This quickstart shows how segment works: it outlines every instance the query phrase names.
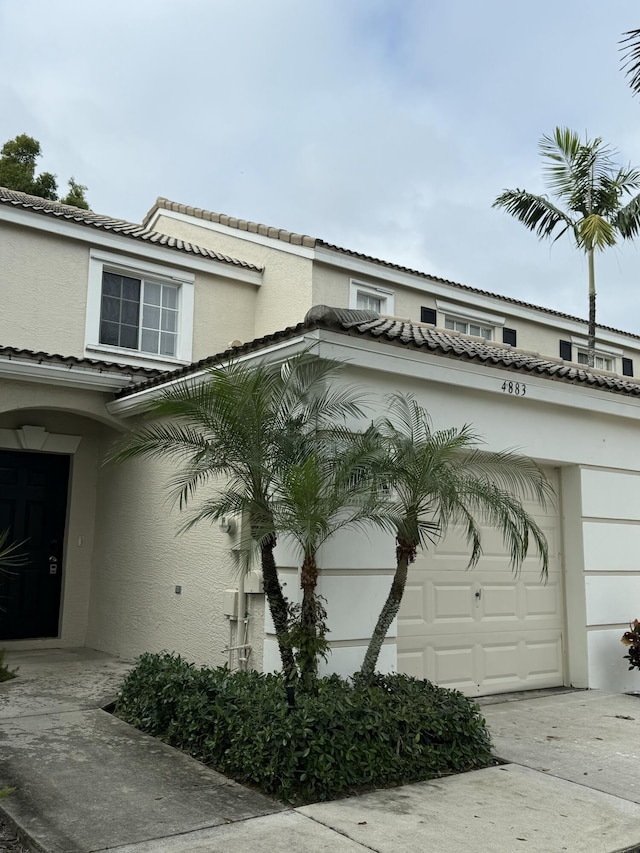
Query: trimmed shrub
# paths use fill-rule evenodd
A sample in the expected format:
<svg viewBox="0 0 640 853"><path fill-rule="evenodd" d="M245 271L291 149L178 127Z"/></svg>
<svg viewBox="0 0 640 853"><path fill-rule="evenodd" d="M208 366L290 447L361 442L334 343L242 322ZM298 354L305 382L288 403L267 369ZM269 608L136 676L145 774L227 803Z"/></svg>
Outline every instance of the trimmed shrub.
<svg viewBox="0 0 640 853"><path fill-rule="evenodd" d="M116 712L124 720L243 783L254 784L266 793L296 803L331 799L361 789L418 781L484 766L492 762L490 739L479 708L457 691L446 690L404 675L378 675L370 680L346 680L334 675L319 680L314 695L296 691L294 709L287 704L285 680L279 675L197 668L178 656L144 654L127 677L120 692Z"/></svg>

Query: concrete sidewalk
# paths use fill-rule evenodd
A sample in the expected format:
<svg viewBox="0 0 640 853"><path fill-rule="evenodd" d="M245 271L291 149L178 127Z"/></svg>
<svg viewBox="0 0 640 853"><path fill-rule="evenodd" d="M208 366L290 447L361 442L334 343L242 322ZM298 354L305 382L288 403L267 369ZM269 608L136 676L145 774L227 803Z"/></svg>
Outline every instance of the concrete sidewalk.
<svg viewBox="0 0 640 853"><path fill-rule="evenodd" d="M640 750L640 699L596 692L571 692L492 704L483 708L494 737L497 753L507 765L293 810L234 783L99 709L113 696L129 665L97 652L54 651L7 654L10 664L20 666L20 678L0 685L0 786L16 786L16 792L0 802L1 808L37 849L50 853L84 853L109 850L115 853L269 853L301 851L442 853L471 849L476 853L522 850L532 853L609 853L640 848L640 789L636 780Z"/></svg>

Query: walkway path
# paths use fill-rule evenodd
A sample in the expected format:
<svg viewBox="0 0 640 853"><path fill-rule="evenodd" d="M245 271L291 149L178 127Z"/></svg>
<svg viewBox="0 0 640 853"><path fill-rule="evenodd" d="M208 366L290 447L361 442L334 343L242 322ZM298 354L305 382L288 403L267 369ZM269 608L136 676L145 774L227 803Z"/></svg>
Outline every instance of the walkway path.
<svg viewBox="0 0 640 853"><path fill-rule="evenodd" d="M0 786L16 786L15 793L0 802L0 807L14 824L45 853L84 853L109 850L113 853L294 853L445 852L472 849L477 853L522 850L528 853L614 853L640 849L640 789L636 781L640 746L640 699L595 692L573 692L487 705L483 708L494 736L497 754L511 763L466 774L292 810L233 782L99 709L112 698L129 665L94 651L52 651L8 654L8 661L20 667L20 678L0 685Z"/></svg>

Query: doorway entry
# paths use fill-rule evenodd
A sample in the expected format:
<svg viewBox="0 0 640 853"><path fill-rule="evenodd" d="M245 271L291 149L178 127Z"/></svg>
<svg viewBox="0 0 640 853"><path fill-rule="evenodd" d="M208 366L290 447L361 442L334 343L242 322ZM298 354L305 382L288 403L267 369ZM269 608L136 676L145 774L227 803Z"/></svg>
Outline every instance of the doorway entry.
<svg viewBox="0 0 640 853"><path fill-rule="evenodd" d="M0 640L10 640L55 637L59 634L60 605L62 585L63 555L70 463L68 455L0 450L0 531L9 530L8 541L25 543L18 550L25 558L23 564L0 573Z"/></svg>

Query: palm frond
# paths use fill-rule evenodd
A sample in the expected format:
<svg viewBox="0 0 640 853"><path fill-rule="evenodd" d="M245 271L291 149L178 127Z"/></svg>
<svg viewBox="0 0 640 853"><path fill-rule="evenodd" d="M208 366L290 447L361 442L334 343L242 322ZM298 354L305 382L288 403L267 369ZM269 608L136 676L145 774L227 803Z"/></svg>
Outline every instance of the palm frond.
<svg viewBox="0 0 640 853"><path fill-rule="evenodd" d="M629 84L634 94L640 93L640 30L638 29L626 32L620 42L623 55L622 60L624 73L629 79Z"/></svg>
<svg viewBox="0 0 640 853"><path fill-rule="evenodd" d="M551 238L554 242L562 236L567 230L571 229L577 238L575 221L567 214L555 205L545 196L541 196L530 193L525 190L517 189L513 190L505 190L493 203L492 207L501 207L513 216L530 230L535 232L539 239Z"/></svg>
<svg viewBox="0 0 640 853"><path fill-rule="evenodd" d="M9 573L11 569L20 567L27 564L28 558L26 554L21 553L21 549L26 545L26 540L19 542L9 542L9 535L10 531L7 529L0 532L0 572Z"/></svg>
<svg viewBox="0 0 640 853"><path fill-rule="evenodd" d="M640 231L640 195L637 195L617 212L614 221L615 226L624 238L631 239L637 236Z"/></svg>
<svg viewBox="0 0 640 853"><path fill-rule="evenodd" d="M378 428L387 445L386 467L396 495L392 516L397 519L397 536L399 541L424 547L444 536L451 525L460 525L470 547L469 566L475 565L482 553L481 521L488 523L501 533L508 550L512 567L516 572L528 553L531 541L536 546L545 572L548 558L543 534L523 506L523 501L533 502L544 508L553 498L553 489L536 464L513 451L487 452L482 449L480 438L468 424L458 429L432 431L429 416L413 398L395 394L389 401L393 403L391 416L381 419Z"/></svg>
<svg viewBox="0 0 640 853"><path fill-rule="evenodd" d="M612 246L616 244L616 228L602 216L595 213L583 217L578 225L579 241L579 245L587 250L595 249L600 250Z"/></svg>

